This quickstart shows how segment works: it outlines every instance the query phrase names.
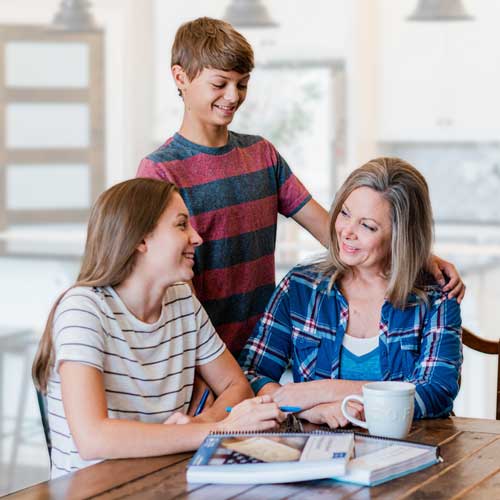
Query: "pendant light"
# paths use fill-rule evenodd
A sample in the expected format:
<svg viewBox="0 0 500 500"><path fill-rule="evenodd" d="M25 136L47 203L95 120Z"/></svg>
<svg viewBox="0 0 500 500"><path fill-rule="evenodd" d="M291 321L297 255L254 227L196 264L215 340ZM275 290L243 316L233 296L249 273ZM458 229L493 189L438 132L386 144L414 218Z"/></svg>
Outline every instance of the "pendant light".
<svg viewBox="0 0 500 500"><path fill-rule="evenodd" d="M474 17L468 14L465 9L461 0L418 0L417 6L414 12L406 20L411 21L470 21L474 19Z"/></svg>
<svg viewBox="0 0 500 500"><path fill-rule="evenodd" d="M52 25L57 28L70 31L92 31L97 29L93 16L90 10L91 3L87 0L61 0L60 7L53 20Z"/></svg>
<svg viewBox="0 0 500 500"><path fill-rule="evenodd" d="M223 19L238 28L264 28L277 27L278 25L270 16L266 8L261 2L261 0L231 0L231 2L227 8Z"/></svg>

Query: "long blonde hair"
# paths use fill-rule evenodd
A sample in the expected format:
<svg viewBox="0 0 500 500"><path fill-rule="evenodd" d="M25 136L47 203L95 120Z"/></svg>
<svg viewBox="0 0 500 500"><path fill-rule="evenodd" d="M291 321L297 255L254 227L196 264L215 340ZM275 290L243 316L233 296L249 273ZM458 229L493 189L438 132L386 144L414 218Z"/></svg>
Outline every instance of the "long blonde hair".
<svg viewBox="0 0 500 500"><path fill-rule="evenodd" d="M155 229L159 219L171 200L173 194L178 191L175 185L162 181L142 178L124 181L110 188L101 194L92 208L88 225L87 236L82 264L76 283L71 288L78 286L115 286L124 281L132 272L136 258L136 249L142 240ZM57 299L50 312L33 364L32 372L34 383L39 390L46 392L48 379L53 361L52 329L55 311L66 290Z"/></svg>
<svg viewBox="0 0 500 500"><path fill-rule="evenodd" d="M325 260L318 264L319 269L331 277L330 287L351 269L339 259L339 245L335 229L335 223L345 201L354 190L361 187L368 187L381 194L390 205L392 230L390 256L386 275L388 279L387 298L395 307L404 308L407 302L408 294L413 292L425 299L419 279L430 257L433 238L433 219L428 187L424 177L418 170L408 163L398 158L381 157L372 160L352 172L337 193L329 214L329 227L330 237L328 254Z"/></svg>

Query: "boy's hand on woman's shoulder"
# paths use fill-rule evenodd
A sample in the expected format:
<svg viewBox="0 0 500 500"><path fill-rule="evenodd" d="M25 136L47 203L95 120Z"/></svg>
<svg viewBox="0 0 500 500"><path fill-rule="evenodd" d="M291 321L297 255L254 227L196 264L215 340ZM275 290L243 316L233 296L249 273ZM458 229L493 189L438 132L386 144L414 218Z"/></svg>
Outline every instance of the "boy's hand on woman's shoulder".
<svg viewBox="0 0 500 500"><path fill-rule="evenodd" d="M460 304L464 297L465 293L466 287L457 269L452 263L442 259L435 255L431 255L431 258L427 267L429 271L440 285L443 287L443 291L448 293L448 297L451 298L456 297L458 303ZM450 280L446 283L445 274Z"/></svg>

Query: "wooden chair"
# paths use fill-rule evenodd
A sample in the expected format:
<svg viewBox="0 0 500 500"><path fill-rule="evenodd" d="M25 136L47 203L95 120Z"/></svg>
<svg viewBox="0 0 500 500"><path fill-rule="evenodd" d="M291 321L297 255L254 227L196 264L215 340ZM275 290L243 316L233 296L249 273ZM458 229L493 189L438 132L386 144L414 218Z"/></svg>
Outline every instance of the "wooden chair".
<svg viewBox="0 0 500 500"><path fill-rule="evenodd" d="M496 410L496 419L500 421L500 339L497 341L487 340L476 335L466 328L462 328L462 341L464 345L471 349L485 354L496 355L498 360L497 377L497 387Z"/></svg>
<svg viewBox="0 0 500 500"><path fill-rule="evenodd" d="M48 420L48 413L47 398L45 394L36 389L36 393L38 405L46 443L50 464L52 464L51 457L51 452L52 446L50 434L50 430Z"/></svg>

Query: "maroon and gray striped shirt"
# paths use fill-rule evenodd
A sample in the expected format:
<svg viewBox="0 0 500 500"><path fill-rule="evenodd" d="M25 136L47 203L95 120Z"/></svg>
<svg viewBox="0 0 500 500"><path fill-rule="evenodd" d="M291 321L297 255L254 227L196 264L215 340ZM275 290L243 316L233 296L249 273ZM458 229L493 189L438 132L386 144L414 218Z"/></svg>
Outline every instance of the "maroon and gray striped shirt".
<svg viewBox="0 0 500 500"><path fill-rule="evenodd" d="M275 287L275 250L277 215L292 216L312 198L273 145L261 137L230 132L228 142L225 146L214 148L194 144L177 133L140 163L136 176L166 180L177 185L190 213L192 225L205 241L196 251L195 275L193 282L198 297L208 313L216 329L233 354L237 355L243 348L256 323L262 314Z"/></svg>

